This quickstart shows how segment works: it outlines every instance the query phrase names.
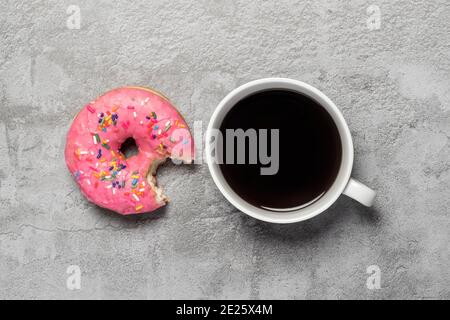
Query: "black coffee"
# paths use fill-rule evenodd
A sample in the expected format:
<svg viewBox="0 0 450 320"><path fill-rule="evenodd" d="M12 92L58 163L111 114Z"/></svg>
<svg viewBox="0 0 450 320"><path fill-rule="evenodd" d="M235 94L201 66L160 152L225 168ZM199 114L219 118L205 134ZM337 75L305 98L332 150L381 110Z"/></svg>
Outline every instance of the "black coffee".
<svg viewBox="0 0 450 320"><path fill-rule="evenodd" d="M264 165L260 160L255 164L249 164L248 157L245 164L221 163L220 168L226 180L232 189L246 201L255 206L274 211L288 211L303 207L317 200L332 186L341 165L342 151L340 138L337 127L328 112L315 101L307 96L298 93L285 90L270 90L256 93L245 98L236 104L226 116L220 128L224 141L224 145L236 139L230 137L227 142L226 129L257 129L268 129L268 152L270 156L273 148L270 142L270 129L279 129L279 156L278 171L272 175L261 175L261 168L268 167L267 161ZM245 149L248 153L250 139L246 139ZM224 146L223 157L225 163L227 152ZM237 145L235 145L233 156L237 156Z"/></svg>

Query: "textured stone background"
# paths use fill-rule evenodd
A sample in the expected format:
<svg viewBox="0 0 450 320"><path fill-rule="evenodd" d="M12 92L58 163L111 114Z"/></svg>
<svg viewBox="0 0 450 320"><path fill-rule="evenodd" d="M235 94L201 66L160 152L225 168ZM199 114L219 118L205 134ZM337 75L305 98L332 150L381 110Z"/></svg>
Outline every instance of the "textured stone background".
<svg viewBox="0 0 450 320"><path fill-rule="evenodd" d="M450 298L449 250L450 132L450 5L447 0L419 1L311 1L227 1L223 0L157 1L31 1L0 0L0 298L356 298L360 299L401 298ZM160 170L160 182L173 202L155 214L123 218L90 205L83 197L66 169L63 156L65 135L73 117L86 102L111 88L131 84L156 87L173 100L190 124L202 119L205 126L216 105L231 89L250 80L269 76L292 77L315 85L336 102L346 118L354 138L355 152L354 176L378 190L379 194L374 207L370 210L343 196L326 213L299 225L274 225L258 222L236 211L215 188L205 165L182 166L167 165ZM78 265L82 272L82 290L71 291L66 288L67 266ZM377 264L382 270L382 290L368 290L366 268ZM66 9L71 3L81 8L81 30L68 30ZM381 29L369 31L367 8L375 3L381 9Z"/></svg>

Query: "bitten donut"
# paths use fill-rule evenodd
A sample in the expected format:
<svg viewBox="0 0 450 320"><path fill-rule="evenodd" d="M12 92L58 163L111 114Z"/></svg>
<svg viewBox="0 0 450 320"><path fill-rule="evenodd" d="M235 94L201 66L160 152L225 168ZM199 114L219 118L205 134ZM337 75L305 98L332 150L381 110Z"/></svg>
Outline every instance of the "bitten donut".
<svg viewBox="0 0 450 320"><path fill-rule="evenodd" d="M149 89L134 87L125 87L110 91L85 106L75 118L68 132L65 151L65 158L68 167L86 198L97 205L125 215L150 212L166 204L168 200L157 186L155 177L157 167L169 157L180 162L189 163L193 161L193 141L185 121L168 99L161 94ZM129 138L134 138L139 153L128 158L120 152L121 145Z"/></svg>

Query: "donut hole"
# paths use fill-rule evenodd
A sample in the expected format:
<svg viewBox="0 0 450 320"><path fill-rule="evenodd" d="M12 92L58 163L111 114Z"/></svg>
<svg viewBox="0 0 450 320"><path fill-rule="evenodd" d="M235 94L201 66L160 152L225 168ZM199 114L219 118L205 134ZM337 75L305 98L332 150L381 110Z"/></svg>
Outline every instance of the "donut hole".
<svg viewBox="0 0 450 320"><path fill-rule="evenodd" d="M127 159L134 156L138 154L138 148L136 142L134 138L130 137L131 138L127 138L122 144L119 150Z"/></svg>

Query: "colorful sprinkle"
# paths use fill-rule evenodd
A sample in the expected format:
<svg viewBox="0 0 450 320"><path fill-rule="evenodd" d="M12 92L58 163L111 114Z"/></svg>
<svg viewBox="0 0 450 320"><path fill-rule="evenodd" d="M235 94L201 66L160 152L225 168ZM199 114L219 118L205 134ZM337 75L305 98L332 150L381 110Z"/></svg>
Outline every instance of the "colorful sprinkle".
<svg viewBox="0 0 450 320"><path fill-rule="evenodd" d="M167 121L165 125L164 132L166 132L170 129L172 125L171 126L171 121L169 121L171 120Z"/></svg>
<svg viewBox="0 0 450 320"><path fill-rule="evenodd" d="M93 140L95 145L99 143L100 142L100 138L98 134L94 134L93 136Z"/></svg>
<svg viewBox="0 0 450 320"><path fill-rule="evenodd" d="M99 117L98 124L99 122L98 129L104 132L108 131L106 129L112 125L116 126L118 118L118 114L115 113L111 114L111 112L107 111L105 116L105 114L103 112L99 114ZM113 107L113 111L114 113L114 109Z"/></svg>
<svg viewBox="0 0 450 320"><path fill-rule="evenodd" d="M94 113L97 111L90 105L88 105L87 108L89 112Z"/></svg>
<svg viewBox="0 0 450 320"><path fill-rule="evenodd" d="M139 205L135 207L135 210L138 211L142 210L144 206L143 205Z"/></svg>

